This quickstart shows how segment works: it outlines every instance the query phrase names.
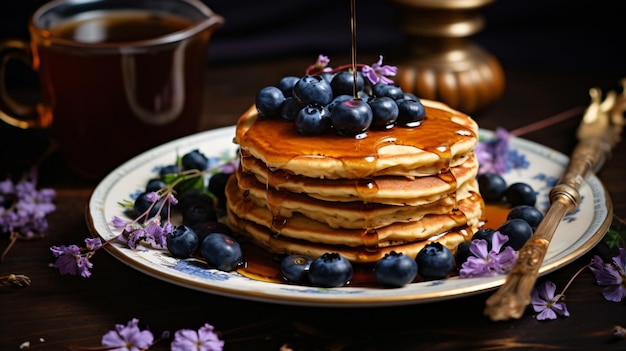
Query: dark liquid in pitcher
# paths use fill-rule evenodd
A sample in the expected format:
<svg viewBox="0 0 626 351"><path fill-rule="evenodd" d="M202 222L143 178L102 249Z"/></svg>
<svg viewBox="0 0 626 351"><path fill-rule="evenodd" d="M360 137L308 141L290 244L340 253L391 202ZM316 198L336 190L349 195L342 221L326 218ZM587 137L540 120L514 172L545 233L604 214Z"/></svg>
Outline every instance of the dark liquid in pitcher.
<svg viewBox="0 0 626 351"><path fill-rule="evenodd" d="M63 38L84 43L120 43L153 39L190 27L193 23L185 18L168 14L143 11L111 11L90 16L83 16L68 20L50 29L51 37Z"/></svg>
<svg viewBox="0 0 626 351"><path fill-rule="evenodd" d="M50 30L51 36L78 42L73 46L56 45L48 46L43 39L38 45L35 53L40 59L39 71L43 82L52 86L44 89L46 105L52 117L53 135L60 140L61 151L71 168L87 178L100 179L123 162L144 151L163 143L198 131L198 122L202 112L204 73L206 68L207 46L211 31L206 30L180 43L170 43L144 48L131 47L130 43L158 37L183 30L192 25L190 20L172 15L152 12L108 11L65 21ZM114 46L120 42L121 49Z"/></svg>

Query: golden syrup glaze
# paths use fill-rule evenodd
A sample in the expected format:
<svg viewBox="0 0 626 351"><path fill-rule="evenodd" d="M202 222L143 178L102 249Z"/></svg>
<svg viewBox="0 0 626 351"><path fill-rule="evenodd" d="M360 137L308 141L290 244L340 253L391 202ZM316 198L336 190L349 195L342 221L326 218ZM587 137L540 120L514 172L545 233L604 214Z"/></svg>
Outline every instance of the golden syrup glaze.
<svg viewBox="0 0 626 351"><path fill-rule="evenodd" d="M353 179L367 179L376 173L379 162L384 160L387 156L381 155L380 150L389 145L398 145L411 147L414 152L423 151L437 156L437 168L441 173L449 170L453 147L462 143L469 144L473 148L477 140L475 125L468 116L446 109L425 105L426 117L418 127L397 127L381 130L369 129L365 137L357 138L338 135L332 132L320 135L300 135L296 130L292 121L286 121L279 118L259 118L252 108L238 121L235 141L242 147L244 156L249 152L255 152L254 156L263 160L269 168L285 169L292 160L304 158L311 162L317 159L329 159L341 163L344 169L352 174ZM462 118L467 121L467 125L455 122L453 117ZM392 154L390 158L407 157L412 155ZM369 186L366 182L362 188L367 192Z"/></svg>

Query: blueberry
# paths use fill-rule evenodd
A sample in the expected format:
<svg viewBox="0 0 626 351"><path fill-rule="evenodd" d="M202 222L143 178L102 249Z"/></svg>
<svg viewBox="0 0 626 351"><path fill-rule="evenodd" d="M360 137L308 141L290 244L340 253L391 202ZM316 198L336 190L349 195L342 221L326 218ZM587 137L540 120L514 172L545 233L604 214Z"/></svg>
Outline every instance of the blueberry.
<svg viewBox="0 0 626 351"><path fill-rule="evenodd" d="M335 73L327 72L323 72L318 76L320 77L324 80L330 84L330 83L336 74Z"/></svg>
<svg viewBox="0 0 626 351"><path fill-rule="evenodd" d="M536 194L532 187L526 183L520 182L509 185L505 192L505 196L508 202L513 206L526 205L530 206L534 206L536 202Z"/></svg>
<svg viewBox="0 0 626 351"><path fill-rule="evenodd" d="M423 279L430 280L443 279L454 269L455 261L454 256L450 250L439 242L434 242L426 244L419 252L416 257L416 261L418 266L418 273Z"/></svg>
<svg viewBox="0 0 626 351"><path fill-rule="evenodd" d="M294 87L296 83L300 78L295 76L286 76L282 78L281 79L277 85L277 86L282 92L285 98L291 97L293 88Z"/></svg>
<svg viewBox="0 0 626 351"><path fill-rule="evenodd" d="M518 218L524 220L535 230L539 224L542 220L544 215L540 210L533 206L525 205L519 205L511 209L507 216L507 220Z"/></svg>
<svg viewBox="0 0 626 351"><path fill-rule="evenodd" d="M282 259L280 267L283 277L288 281L294 283L305 283L307 279L309 269L313 259L309 256L298 254L292 254Z"/></svg>
<svg viewBox="0 0 626 351"><path fill-rule="evenodd" d="M529 224L525 220L521 219L511 219L502 224L497 230L502 234L508 236L509 240L502 246L508 246L512 247L516 251L520 250L525 243L529 240L533 233L533 230Z"/></svg>
<svg viewBox="0 0 626 351"><path fill-rule="evenodd" d="M402 126L409 127L414 127L418 126L422 122L425 117L425 109L422 103L418 100L408 100L403 98L396 100L398 111L397 124Z"/></svg>
<svg viewBox="0 0 626 351"><path fill-rule="evenodd" d="M225 191L226 183L231 175L228 173L220 172L211 176L209 180L208 187L209 192L214 195L217 199L217 206L223 208L226 204L226 198Z"/></svg>
<svg viewBox="0 0 626 351"><path fill-rule="evenodd" d="M262 117L268 117L277 116L281 105L285 99L283 92L278 88L274 86L268 86L261 89L256 95L255 102L258 114Z"/></svg>
<svg viewBox="0 0 626 351"><path fill-rule="evenodd" d="M307 75L298 80L293 89L293 95L303 106L311 104L321 105L324 106L331 102L333 94L330 84L318 76L313 76Z"/></svg>
<svg viewBox="0 0 626 351"><path fill-rule="evenodd" d="M145 192L154 192L158 191L167 185L165 183L162 179L158 178L153 178L155 179L150 179L147 183L145 188Z"/></svg>
<svg viewBox="0 0 626 351"><path fill-rule="evenodd" d="M183 213L187 211L189 207L196 206L203 207L212 208L214 203L213 199L208 193L195 190L190 190L185 192L178 197L178 203L176 206L177 210Z"/></svg>
<svg viewBox="0 0 626 351"><path fill-rule="evenodd" d="M187 258L196 251L199 245L199 237L189 226L175 226L173 230L166 238L167 247L169 251L174 257L181 258Z"/></svg>
<svg viewBox="0 0 626 351"><path fill-rule="evenodd" d="M403 254L392 251L376 263L374 270L377 282L383 286L388 287L401 287L412 282L416 275L418 266L416 261L412 258Z"/></svg>
<svg viewBox="0 0 626 351"><path fill-rule="evenodd" d="M159 171L159 176L162 176L176 174L180 173L181 170L178 165L174 164L173 164L162 167Z"/></svg>
<svg viewBox="0 0 626 351"><path fill-rule="evenodd" d="M404 92L404 93L401 98L401 99L414 100L418 101L419 99L416 95L412 93Z"/></svg>
<svg viewBox="0 0 626 351"><path fill-rule="evenodd" d="M299 111L303 108L298 101L293 97L288 97L282 103L279 111L280 117L285 120L294 120Z"/></svg>
<svg viewBox="0 0 626 351"><path fill-rule="evenodd" d="M208 158L202 153L197 149L195 149L185 154L184 154L181 160L182 165L184 170L191 170L193 169L202 171L207 169L208 165Z"/></svg>
<svg viewBox="0 0 626 351"><path fill-rule="evenodd" d="M168 213L168 208L166 204L165 206L163 198L160 198L154 203L148 199L149 192L143 192L136 198L134 204L133 208L137 217L145 213L152 206L149 212L148 218L156 217L158 213L161 218L166 218ZM159 207L161 210L159 214Z"/></svg>
<svg viewBox="0 0 626 351"><path fill-rule="evenodd" d="M214 211L212 210L212 206L194 205L190 205L183 213L183 224L187 226L192 227L199 223L206 222L217 218Z"/></svg>
<svg viewBox="0 0 626 351"><path fill-rule="evenodd" d="M468 257L473 255L472 254L469 249L471 245L471 240L469 241L465 241L460 243L457 247L455 254L455 262L457 267L461 267L464 262L466 262Z"/></svg>
<svg viewBox="0 0 626 351"><path fill-rule="evenodd" d="M326 287L339 287L347 284L352 278L353 272L353 268L350 262L338 253L326 253L311 262L308 275L310 283L315 286Z"/></svg>
<svg viewBox="0 0 626 351"><path fill-rule="evenodd" d="M339 95L334 97L332 100L326 107L329 111L330 112L332 112L333 108L338 104L344 101L350 100L354 99L352 95L342 94L344 95Z"/></svg>
<svg viewBox="0 0 626 351"><path fill-rule="evenodd" d="M209 234L214 233L221 233L229 235L231 234L230 228L226 225L215 220L209 220L204 222L196 223L192 228L199 238L201 243Z"/></svg>
<svg viewBox="0 0 626 351"><path fill-rule="evenodd" d="M332 109L331 116L332 125L339 135L354 136L364 133L368 129L372 122L373 117L371 108L367 103L361 100L356 100L347 100L339 103Z"/></svg>
<svg viewBox="0 0 626 351"><path fill-rule="evenodd" d="M483 198L485 202L496 202L502 200L507 189L507 184L505 179L500 175L496 173L483 173L477 177L480 193Z"/></svg>
<svg viewBox="0 0 626 351"><path fill-rule="evenodd" d="M353 96L355 91L354 88L354 73L347 71L341 71L336 73L330 83L332 90L334 96L343 95L349 95ZM363 90L364 86L364 80L361 72L357 72L357 81L356 92Z"/></svg>
<svg viewBox="0 0 626 351"><path fill-rule="evenodd" d="M330 112L324 107L317 105L308 105L300 110L297 114L295 120L295 127L298 132L303 135L317 135L325 133L329 131L331 126Z"/></svg>
<svg viewBox="0 0 626 351"><path fill-rule="evenodd" d="M481 239L487 241L488 247L490 251L492 246L492 241L495 230L491 228L481 228L472 236L472 240L479 239Z"/></svg>
<svg viewBox="0 0 626 351"><path fill-rule="evenodd" d="M388 129L392 127L395 123L398 116L399 111L397 103L393 99L389 97L384 96L382 97L377 97L370 100L368 102L372 110L373 117L372 124L371 123L372 128L384 129Z"/></svg>
<svg viewBox="0 0 626 351"><path fill-rule="evenodd" d="M403 91L400 87L393 85L379 82L372 87L372 92L374 96L379 97L389 97L394 100L404 99L405 95ZM418 102L417 96L413 100Z"/></svg>
<svg viewBox="0 0 626 351"><path fill-rule="evenodd" d="M242 251L238 242L230 236L222 233L210 233L202 240L200 248L202 256L206 259L208 265L216 268L222 271L233 271L240 265L243 263Z"/></svg>

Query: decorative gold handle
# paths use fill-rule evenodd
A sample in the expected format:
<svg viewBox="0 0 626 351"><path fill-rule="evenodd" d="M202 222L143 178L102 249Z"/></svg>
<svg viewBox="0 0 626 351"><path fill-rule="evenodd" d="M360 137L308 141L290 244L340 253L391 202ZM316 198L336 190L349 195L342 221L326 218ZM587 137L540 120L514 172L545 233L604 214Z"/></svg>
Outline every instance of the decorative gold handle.
<svg viewBox="0 0 626 351"><path fill-rule="evenodd" d="M558 194L533 236L519 251L517 260L503 285L491 296L487 299L484 313L494 321L507 320L513 318L519 319L523 314L526 307L531 301L531 291L538 277L538 273L548 248L551 239L558 225L563 217L569 210L572 204L569 196L565 196Z"/></svg>
<svg viewBox="0 0 626 351"><path fill-rule="evenodd" d="M610 108L599 109L600 103L597 99L597 91L596 98L589 107L578 132L580 141L572 153L570 162L563 176L559 182L550 192L550 206L542 221L529 241L519 250L517 260L503 285L491 296L487 299L484 313L495 321L521 317L526 307L531 301L531 291L536 282L539 271L551 240L560 222L567 213L576 209L580 202L580 195L579 190L588 173L597 171L604 163L610 154L612 145L618 140L622 125L608 123L612 109L615 105L615 95L611 94L607 101L610 101Z"/></svg>

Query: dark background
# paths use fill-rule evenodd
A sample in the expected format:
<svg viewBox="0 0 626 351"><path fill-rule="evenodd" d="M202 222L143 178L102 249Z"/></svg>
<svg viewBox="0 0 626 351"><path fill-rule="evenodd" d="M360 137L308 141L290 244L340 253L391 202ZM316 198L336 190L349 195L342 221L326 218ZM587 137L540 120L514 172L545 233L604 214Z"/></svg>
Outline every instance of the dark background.
<svg viewBox="0 0 626 351"><path fill-rule="evenodd" d="M626 26L624 13L618 6L620 1L601 0L499 0L481 9L487 21L486 28L472 38L499 59L504 68L541 69L594 72L614 71L618 75L626 73ZM349 12L350 6L348 0L273 0L269 1L235 0L202 0L212 9L226 18L226 25L214 33L209 54L209 63L217 65L245 60L271 59L289 54L311 55L314 59L319 54L350 54ZM357 0L357 28L359 52L388 53L402 44L403 36L394 25L394 8L384 0ZM29 15L46 0L30 0L10 1L2 0L0 4L0 37L27 37L26 23Z"/></svg>
<svg viewBox="0 0 626 351"><path fill-rule="evenodd" d="M525 76L523 86L506 86L505 99L486 113L502 114L502 105L513 106L521 115L534 116L537 106L560 95L576 94L577 100L584 105L588 100L587 87L598 86L604 91L619 90L620 79L626 76L626 16L619 6L620 1L604 0L498 0L480 10L486 20L486 27L471 39L499 59L507 80ZM333 56L349 57L351 36L349 19L350 5L349 0L278 0L264 1L242 0L202 0L214 11L226 19L225 25L214 33L210 45L207 64L220 80L208 84L220 84L224 95L218 98L229 99L229 90L264 86L265 82L256 82L254 77L233 76L232 66L246 61L273 62L294 56L311 57L312 64L320 53L331 57L331 66L349 63L333 61ZM404 40L402 33L394 24L395 8L385 0L357 0L357 51L362 54L387 55L401 48ZM47 0L0 0L0 38L28 38L27 23L30 15ZM31 141L28 150L15 147L29 132L19 130L0 122L0 174L6 168L13 168L17 159L35 157L45 145L35 145ZM7 73L7 84L11 87L26 87L25 91L37 91L37 79L26 66L14 63ZM546 85L543 90L550 93L528 95L524 93L535 89L524 89L530 84ZM508 121L509 116L501 115L502 125L522 126L528 121ZM563 102L562 107L551 113L555 114L572 107L570 102ZM542 76L543 81L534 83L532 77ZM482 125L492 129L497 126ZM16 157L23 152L26 157Z"/></svg>

